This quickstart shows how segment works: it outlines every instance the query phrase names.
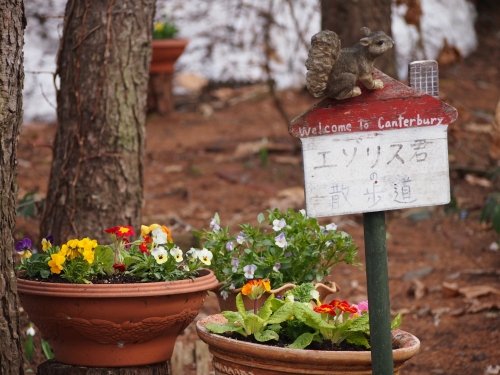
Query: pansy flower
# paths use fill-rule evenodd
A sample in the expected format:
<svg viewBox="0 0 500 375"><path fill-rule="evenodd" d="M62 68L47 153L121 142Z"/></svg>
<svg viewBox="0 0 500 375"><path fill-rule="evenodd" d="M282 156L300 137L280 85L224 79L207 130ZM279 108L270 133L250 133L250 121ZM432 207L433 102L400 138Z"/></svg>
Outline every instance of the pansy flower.
<svg viewBox="0 0 500 375"><path fill-rule="evenodd" d="M212 231L216 232L220 231L221 227L220 226L220 218L217 212L211 220L209 225Z"/></svg>
<svg viewBox="0 0 500 375"><path fill-rule="evenodd" d="M213 256L212 252L205 248L201 249L198 254L198 259L203 263L206 265L210 265L212 260Z"/></svg>
<svg viewBox="0 0 500 375"><path fill-rule="evenodd" d="M168 254L167 250L161 247L155 247L151 252L151 253L155 259L158 264L161 264L165 263L168 259Z"/></svg>
<svg viewBox="0 0 500 375"><path fill-rule="evenodd" d="M284 248L288 245L287 241L283 232L282 232L277 236L275 238L275 243L278 247L283 248Z"/></svg>
<svg viewBox="0 0 500 375"><path fill-rule="evenodd" d="M51 259L48 261L48 265L50 268L51 273L56 274L60 274L63 269L63 264L64 264L66 260L66 256L65 252L61 251L59 252L51 255Z"/></svg>
<svg viewBox="0 0 500 375"><path fill-rule="evenodd" d="M252 279L254 278L254 274L257 268L257 266L253 264L250 264L243 267L244 275L245 278L248 279Z"/></svg>
<svg viewBox="0 0 500 375"><path fill-rule="evenodd" d="M183 253L181 249L178 247L176 246L170 250L170 255L174 258L177 263L182 262L183 258Z"/></svg>
<svg viewBox="0 0 500 375"><path fill-rule="evenodd" d="M236 242L241 245L242 244L245 242L246 238L245 234L243 232L239 232L236 239Z"/></svg>
<svg viewBox="0 0 500 375"><path fill-rule="evenodd" d="M21 240L15 243L15 249L22 258L26 259L31 257L32 255L31 248L32 250L32 242L30 238L26 237Z"/></svg>
<svg viewBox="0 0 500 375"><path fill-rule="evenodd" d="M286 227L286 223L285 219L281 218L283 219L277 220L279 219L274 219L272 223L273 225L273 229L275 232L279 232L280 231L284 228Z"/></svg>

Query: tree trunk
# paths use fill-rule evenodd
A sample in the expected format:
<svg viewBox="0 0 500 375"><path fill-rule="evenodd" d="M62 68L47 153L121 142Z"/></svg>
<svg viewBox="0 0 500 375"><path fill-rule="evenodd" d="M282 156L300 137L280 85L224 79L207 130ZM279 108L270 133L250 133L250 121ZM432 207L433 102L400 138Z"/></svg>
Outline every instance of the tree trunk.
<svg viewBox="0 0 500 375"><path fill-rule="evenodd" d="M24 30L26 22L24 12L24 5L22 0L0 0L0 66L0 339L0 374L5 375L15 375L24 374L19 315L19 304L13 258L13 232L15 224L16 198L17 189L16 182L16 162L17 143L22 117L22 92L24 79L23 58Z"/></svg>
<svg viewBox="0 0 500 375"><path fill-rule="evenodd" d="M52 234L57 244L72 237L88 236L99 240L104 237L103 229L117 225L131 225L136 227L140 224L143 182L142 169L146 112L147 89L151 51L152 26L155 7L155 0L67 0L63 32L58 58L57 74L60 79L60 87L57 93L58 115L58 127L54 145L52 168L45 207L41 224L41 236Z"/></svg>
<svg viewBox="0 0 500 375"><path fill-rule="evenodd" d="M383 30L387 35L391 36L391 6L392 0L359 0L355 1L335 0L321 0L321 21L322 29L326 29L334 31L339 35L343 47L347 47L357 42L362 36L360 30L364 25L374 31ZM387 74L396 77L395 52L394 48L377 59L375 66Z"/></svg>

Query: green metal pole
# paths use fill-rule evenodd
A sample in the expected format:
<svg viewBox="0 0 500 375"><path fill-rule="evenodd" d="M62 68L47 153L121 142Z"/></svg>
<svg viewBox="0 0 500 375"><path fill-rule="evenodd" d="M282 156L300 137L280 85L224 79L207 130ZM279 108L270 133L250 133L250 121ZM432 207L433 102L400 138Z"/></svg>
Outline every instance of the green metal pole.
<svg viewBox="0 0 500 375"><path fill-rule="evenodd" d="M393 375L392 341L390 325L390 308L388 278L388 272L386 243L385 212L363 213L364 223L364 232L367 282L369 311L370 317L370 336L372 367L372 375Z"/></svg>

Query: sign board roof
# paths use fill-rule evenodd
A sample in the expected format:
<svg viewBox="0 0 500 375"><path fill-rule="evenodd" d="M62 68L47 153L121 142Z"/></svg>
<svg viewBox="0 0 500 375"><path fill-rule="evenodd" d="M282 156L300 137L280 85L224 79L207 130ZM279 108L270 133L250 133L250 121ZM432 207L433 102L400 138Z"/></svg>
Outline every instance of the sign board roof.
<svg viewBox="0 0 500 375"><path fill-rule="evenodd" d="M413 89L377 70L374 77L380 79L384 82L384 89L371 91L364 89L360 96L345 100L324 99L303 114L293 119L289 127L290 134L299 138L346 133L373 131L380 131L443 125L449 124L456 120L457 116L456 109L436 98Z"/></svg>

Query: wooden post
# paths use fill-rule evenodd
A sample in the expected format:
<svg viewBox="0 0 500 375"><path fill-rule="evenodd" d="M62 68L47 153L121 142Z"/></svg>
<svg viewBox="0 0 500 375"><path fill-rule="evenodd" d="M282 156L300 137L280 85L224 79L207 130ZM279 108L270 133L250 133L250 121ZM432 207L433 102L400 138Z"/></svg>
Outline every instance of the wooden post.
<svg viewBox="0 0 500 375"><path fill-rule="evenodd" d="M370 314L370 336L372 367L372 373L375 375L386 375L393 374L392 343L390 323L390 305L388 279L388 272L386 244L385 212L363 213L364 223L365 255L368 296L368 302Z"/></svg>
<svg viewBox="0 0 500 375"><path fill-rule="evenodd" d="M117 368L99 368L76 366L69 365L54 361L55 360L49 360L38 366L37 375L69 375L67 374L76 375L172 375L169 362L164 362L145 366Z"/></svg>

